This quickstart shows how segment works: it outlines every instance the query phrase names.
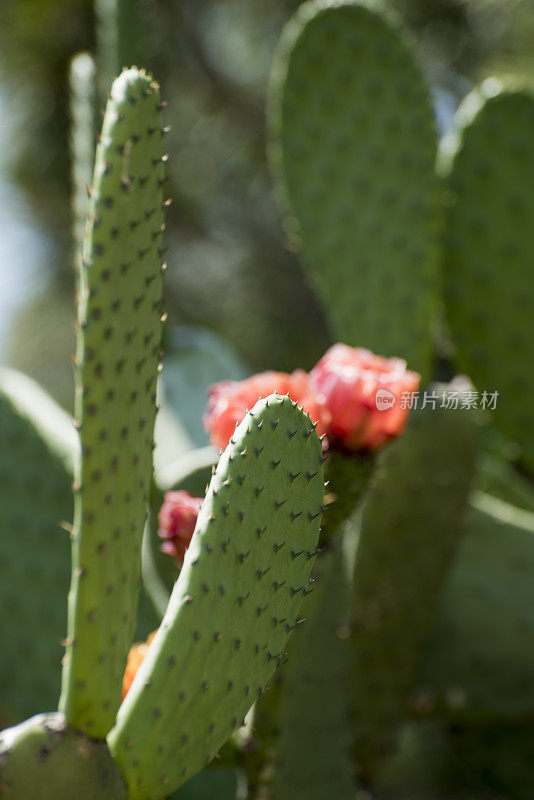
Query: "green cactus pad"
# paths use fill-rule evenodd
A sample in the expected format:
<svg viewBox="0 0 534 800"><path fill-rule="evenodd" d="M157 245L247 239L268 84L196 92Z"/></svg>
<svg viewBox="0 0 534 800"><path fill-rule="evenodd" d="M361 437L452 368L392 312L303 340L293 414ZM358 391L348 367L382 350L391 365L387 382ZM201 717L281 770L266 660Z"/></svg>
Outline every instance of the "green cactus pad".
<svg viewBox="0 0 534 800"><path fill-rule="evenodd" d="M289 790L284 784L294 787L315 784L323 791L333 774L328 764L330 760L337 765L340 796L347 787L346 752L337 749L341 738L350 741L348 729L342 730L345 724L346 698L328 678L336 671L339 678L347 668L338 665L344 660L346 646L332 636L334 630L346 636L348 613L348 588L343 579L344 572L353 561L356 518L369 485L375 460L372 456L362 457L330 450L325 466L326 476L323 520L319 546L326 549L316 563L312 576L315 583L313 596L306 600L301 610L306 623L290 642L287 664L275 673L266 693L256 702L251 727L252 733L248 744L246 766L251 788L271 783L273 762L275 755L279 766L274 788L281 794ZM308 723L314 729L313 757L308 737L301 733ZM314 764L315 780L308 780L309 768L304 766L307 761ZM332 596L323 609L322 600L330 591ZM328 649L325 642L333 639L333 650ZM303 724L293 724L293 720L302 716ZM313 691L301 691L305 685L308 690L313 680ZM336 572L338 583L333 586L334 577ZM286 682L290 683L286 697ZM322 601L315 602L318 594Z"/></svg>
<svg viewBox="0 0 534 800"><path fill-rule="evenodd" d="M32 380L12 370L0 369L0 608L2 639L2 652L0 660L0 718L7 723L19 722L38 708L55 708L59 692L63 640L67 629L66 595L68 590L70 569L69 537L65 529L72 521L72 473L78 442L73 420Z"/></svg>
<svg viewBox="0 0 534 800"><path fill-rule="evenodd" d="M98 67L100 90L101 94L104 99L114 79L120 73L122 69L132 64L147 63L142 55L143 27L141 10L143 3L138 0L95 0L95 9L97 25Z"/></svg>
<svg viewBox="0 0 534 800"><path fill-rule="evenodd" d="M215 800L236 800L237 792L242 797L242 781L236 770L224 769L210 769L201 771L171 796L170 800Z"/></svg>
<svg viewBox="0 0 534 800"><path fill-rule="evenodd" d="M377 2L311 0L303 5L284 29L273 65L268 113L271 160L284 205L294 217L288 222L302 238L304 257L316 272L318 286L327 303L336 337L352 346L365 346L380 354L406 358L410 366L429 378L432 345L430 323L436 292L436 263L439 210L438 181L435 173L436 137L431 99L419 68L396 19Z"/></svg>
<svg viewBox="0 0 534 800"><path fill-rule="evenodd" d="M327 480L325 498L325 512L323 518L321 542L325 542L332 534L337 535L339 529L361 505L371 482L375 465L375 458L373 454L361 457L354 454L330 451L326 467L326 474Z"/></svg>
<svg viewBox="0 0 534 800"><path fill-rule="evenodd" d="M104 737L112 726L121 698L122 677L134 631L141 560L141 543L148 502L152 465L152 447L161 334L161 239L163 227L162 185L164 178L159 90L147 74L134 69L123 72L113 84L96 158L95 173L79 291L76 408L82 444L82 461L76 477L75 519L73 537L73 570L69 607L69 624L61 707L71 724L96 738Z"/></svg>
<svg viewBox="0 0 534 800"><path fill-rule="evenodd" d="M534 677L532 669L534 658L534 621L532 617L534 602L534 514L520 510L488 495L477 493L473 499L471 515L452 571L439 606L439 613L423 664L418 691L414 696L417 708L424 713L441 714L458 721L481 723L507 719L520 721L534 715Z"/></svg>
<svg viewBox="0 0 534 800"><path fill-rule="evenodd" d="M289 637L297 621L301 601L309 589L309 579L319 533L324 486L320 441L308 416L296 408L288 398L272 397L259 401L241 423L220 460L200 512L196 530L161 627L118 714L116 725L108 737L110 749L126 778L132 800L156 800L174 790L213 758L238 725L281 661Z"/></svg>
<svg viewBox="0 0 534 800"><path fill-rule="evenodd" d="M314 593L303 602L302 611L304 622L291 640L284 676L283 696L278 716L280 729L274 766L275 771L272 787L272 800L292 800L305 797L310 800L325 800L333 796L338 800L353 800L355 793L349 756L350 732L346 700L349 682L348 633L348 607L350 592L350 578L342 547L342 537L339 535L330 540L328 549L318 557L314 570Z"/></svg>
<svg viewBox="0 0 534 800"><path fill-rule="evenodd" d="M474 471L476 428L473 411L440 408L442 394L437 387L431 387L439 398L435 410L431 406L412 412L406 433L383 452L378 461L374 486L363 512L355 565L352 607L352 712L354 721L355 759L365 773L389 746L404 715L408 696L417 678L417 670L427 639L431 634L440 594L457 544L471 479Z"/></svg>
<svg viewBox="0 0 534 800"><path fill-rule="evenodd" d="M460 367L470 375L480 392L500 392L493 417L503 433L521 446L523 463L534 473L534 417L532 413L534 344L532 333L533 282L532 255L534 248L534 196L531 189L534 179L534 151L531 144L534 133L534 96L528 91L505 91L495 80L486 82L467 97L457 113L455 134L444 140L441 155L442 169L448 174L447 211L444 268L447 313Z"/></svg>
<svg viewBox="0 0 534 800"><path fill-rule="evenodd" d="M126 788L104 742L96 742L69 728L63 715L54 713L35 716L14 728L4 730L0 735L0 797L9 800L66 800L74 797L80 800L126 800Z"/></svg>

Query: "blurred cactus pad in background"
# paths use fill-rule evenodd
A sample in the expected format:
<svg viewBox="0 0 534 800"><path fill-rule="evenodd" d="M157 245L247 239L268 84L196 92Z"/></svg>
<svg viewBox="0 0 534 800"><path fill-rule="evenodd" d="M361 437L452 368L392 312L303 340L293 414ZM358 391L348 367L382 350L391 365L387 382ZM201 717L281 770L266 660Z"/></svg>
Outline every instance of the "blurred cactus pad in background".
<svg viewBox="0 0 534 800"><path fill-rule="evenodd" d="M9 800L448 800L531 800L534 796L534 335L534 87L534 12L529 2L330 0L247 2L243 0L7 0L0 9L0 283L0 556L0 797Z"/></svg>

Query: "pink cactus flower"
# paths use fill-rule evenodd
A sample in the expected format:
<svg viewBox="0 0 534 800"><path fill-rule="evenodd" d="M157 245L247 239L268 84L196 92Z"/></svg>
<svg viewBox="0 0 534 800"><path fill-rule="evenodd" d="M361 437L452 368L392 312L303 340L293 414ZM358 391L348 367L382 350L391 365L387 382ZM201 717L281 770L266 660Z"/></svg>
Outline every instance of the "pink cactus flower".
<svg viewBox="0 0 534 800"><path fill-rule="evenodd" d="M165 498L158 515L159 527L159 535L163 540L160 550L174 557L180 566L181 566L192 537L202 502L201 498L194 497L185 491L171 491L166 493Z"/></svg>
<svg viewBox="0 0 534 800"><path fill-rule="evenodd" d="M317 396L325 405L330 417L327 435L331 447L350 451L375 450L403 432L409 411L409 404L400 402L403 392L416 392L421 378L418 374L406 369L406 362L397 358L382 358L363 348L353 348L340 343L331 347L310 373L310 383Z"/></svg>
<svg viewBox="0 0 534 800"><path fill-rule="evenodd" d="M207 409L204 418L204 425L213 444L221 448L225 448L234 432L236 424L242 421L247 411L253 408L260 397L266 397L275 392L281 395L287 395L307 412L314 423L317 423L317 430L320 435L325 433L328 420L327 410L317 399L310 385L309 375L302 370L297 370L291 374L269 371L255 375L241 382L223 381L210 387Z"/></svg>

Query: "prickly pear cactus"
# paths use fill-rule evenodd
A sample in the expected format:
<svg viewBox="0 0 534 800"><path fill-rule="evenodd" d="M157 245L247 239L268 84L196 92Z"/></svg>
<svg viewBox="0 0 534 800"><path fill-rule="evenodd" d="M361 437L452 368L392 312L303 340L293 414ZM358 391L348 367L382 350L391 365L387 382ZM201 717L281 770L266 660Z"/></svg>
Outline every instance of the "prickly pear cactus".
<svg viewBox="0 0 534 800"><path fill-rule="evenodd" d="M66 633L66 601L70 569L70 549L67 525L72 518L72 471L77 452L77 438L73 420L41 389L31 379L12 370L2 369L0 373L0 605L2 609L2 656L0 660L0 717L6 723L18 722L40 707L53 708L57 702L63 639Z"/></svg>
<svg viewBox="0 0 534 800"><path fill-rule="evenodd" d="M349 687L348 607L351 582L341 532L329 541L328 549L319 555L314 570L314 592L303 604L304 623L295 633L290 645L288 663L284 671L284 683L278 718L279 734L274 763L275 772L271 791L274 800L291 800L302 797L321 800L328 796L349 800L354 797L354 785L349 755L350 731L346 700Z"/></svg>
<svg viewBox="0 0 534 800"><path fill-rule="evenodd" d="M260 798L267 794L282 798L296 796L324 797L325 792L352 797L353 783L349 749L351 734L347 709L349 682L348 648L350 591L354 550L355 523L368 489L375 460L372 455L356 455L331 450L326 460L325 506L319 543L320 553L312 571L312 590L306 598L301 609L303 624L296 631L288 646L287 661L275 674L265 694L256 702L247 740L247 758L245 763L251 796Z"/></svg>
<svg viewBox="0 0 534 800"><path fill-rule="evenodd" d="M534 392L532 318L533 296L532 270L534 198L530 189L534 180L534 153L531 143L534 132L534 97L528 90L507 90L494 80L488 80L466 98L457 113L455 133L443 141L440 163L448 181L445 250L443 261L448 320L457 349L458 365L470 375L480 392L500 392L494 412L495 421L505 435L522 446L522 462L530 471L534 471L534 420L531 409Z"/></svg>
<svg viewBox="0 0 534 800"><path fill-rule="evenodd" d="M15 728L4 730L0 735L0 765L2 780L0 787L0 797L12 800L27 800L33 798L40 800L57 800L74 797L84 800L126 800L126 791L122 777L114 765L104 742L95 741L70 728L62 714L56 712L34 716Z"/></svg>
<svg viewBox="0 0 534 800"><path fill-rule="evenodd" d="M406 433L381 454L376 473L376 481L362 514L361 528L355 562L352 608L351 659L351 710L354 726L354 751L357 764L366 779L377 761L390 747L399 723L406 716L407 701L417 678L417 670L433 626L439 598L456 550L475 464L476 427L472 412L440 408L444 392L434 385L428 392L436 397L436 405L412 412Z"/></svg>
<svg viewBox="0 0 534 800"><path fill-rule="evenodd" d="M78 345L76 357L76 415L80 430L83 457L76 474L72 585L69 600L69 623L61 707L71 725L97 738L103 738L112 726L121 698L121 681L134 631L142 537L151 480L153 431L156 408L156 384L160 354L162 304L161 259L164 172L159 87L144 72L133 69L124 71L112 86L97 154L79 289L78 324Z"/></svg>
<svg viewBox="0 0 534 800"><path fill-rule="evenodd" d="M429 378L432 344L430 328L436 291L437 243L439 214L438 185L435 173L436 137L433 112L428 90L412 51L395 17L378 2L311 0L299 9L282 34L273 67L268 112L271 162L293 230L302 237L304 258L316 271L318 287L326 300L336 337L350 345L368 347L377 353L405 357L412 368Z"/></svg>
<svg viewBox="0 0 534 800"><path fill-rule="evenodd" d="M105 97L114 78L126 67L133 64L146 63L142 56L143 25L141 19L141 8L143 4L137 0L95 0L95 10L97 26L99 88L102 97Z"/></svg>
<svg viewBox="0 0 534 800"><path fill-rule="evenodd" d="M285 398L274 396L258 402L239 426L218 465L203 503L194 535L160 629L119 712L116 725L107 738L112 753L126 778L132 800L164 797L211 760L241 721L282 659L289 636L297 623L300 604L307 590L318 539L324 490L321 445L310 419Z"/></svg>
<svg viewBox="0 0 534 800"><path fill-rule="evenodd" d="M440 602L435 625L424 660L415 698L424 713L437 713L456 722L501 724L505 721L521 721L534 711L534 680L530 666L534 657L534 623L532 617L534 594L532 575L534 568L534 514L521 510L488 495L477 493L473 499L470 515L455 563Z"/></svg>

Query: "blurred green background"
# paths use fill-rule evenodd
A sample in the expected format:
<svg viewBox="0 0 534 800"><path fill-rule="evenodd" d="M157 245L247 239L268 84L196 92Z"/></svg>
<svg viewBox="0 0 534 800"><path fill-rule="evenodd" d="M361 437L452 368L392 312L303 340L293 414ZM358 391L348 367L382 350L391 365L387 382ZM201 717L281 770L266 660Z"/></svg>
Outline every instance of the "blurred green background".
<svg viewBox="0 0 534 800"><path fill-rule="evenodd" d="M250 370L310 368L330 341L327 323L287 238L272 196L265 155L264 116L266 83L273 51L282 27L299 2L288 0L138 0L143 19L138 59L156 74L168 103L169 193L174 202L168 213L166 303L171 324L206 326L222 335L235 349ZM70 411L73 397L71 359L74 348L74 277L69 204L68 101L68 63L79 50L95 51L96 28L92 0L3 0L0 6L0 356L1 361L33 375ZM492 74L517 74L528 78L534 66L534 3L530 0L394 0L412 32L434 91L439 127L444 131L458 102L474 82Z"/></svg>

